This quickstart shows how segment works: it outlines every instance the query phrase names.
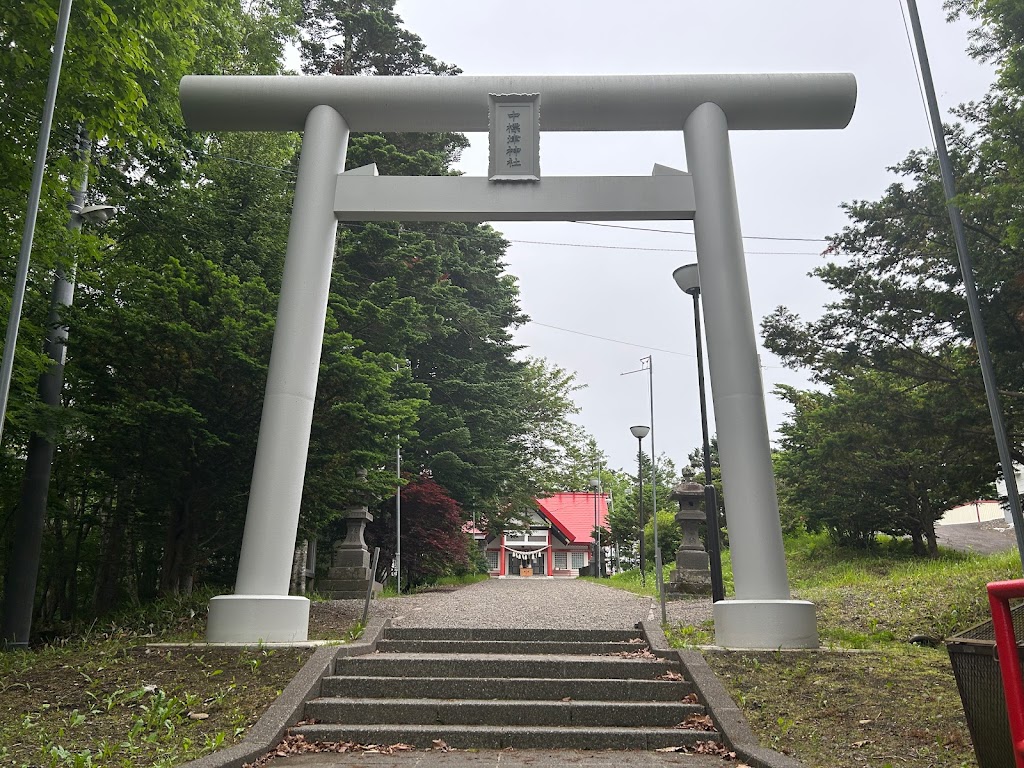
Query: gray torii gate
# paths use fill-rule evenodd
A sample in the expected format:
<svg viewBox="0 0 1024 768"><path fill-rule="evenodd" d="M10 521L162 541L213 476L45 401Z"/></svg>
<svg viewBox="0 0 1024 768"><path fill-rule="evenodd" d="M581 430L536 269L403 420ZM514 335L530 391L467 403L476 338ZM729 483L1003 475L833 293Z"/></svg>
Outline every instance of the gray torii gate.
<svg viewBox="0 0 1024 768"><path fill-rule="evenodd" d="M261 424L235 591L210 601L207 639L212 642L296 642L307 638L309 601L288 593L321 350L338 220L615 220L692 219L694 223L723 483L729 500L730 537L736 598L714 604L716 642L730 648L817 647L814 604L790 599L729 142L729 130L835 129L847 126L856 103L856 81L851 74L734 74L728 75L371 77L187 76L181 81L180 98L187 126L200 131L304 131L304 135ZM462 177L379 177L372 166L343 173L349 132L487 132L491 124L490 105L497 94L529 94L540 104L544 131L680 131L684 134L688 174L658 165L651 177L538 177L526 183Z"/></svg>

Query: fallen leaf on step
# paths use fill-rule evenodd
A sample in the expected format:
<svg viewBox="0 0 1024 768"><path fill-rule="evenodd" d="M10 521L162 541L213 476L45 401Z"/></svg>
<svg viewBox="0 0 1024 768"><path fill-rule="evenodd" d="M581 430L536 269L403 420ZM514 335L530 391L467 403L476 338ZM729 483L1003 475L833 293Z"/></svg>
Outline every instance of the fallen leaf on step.
<svg viewBox="0 0 1024 768"><path fill-rule="evenodd" d="M730 760L736 758L736 753L731 751L724 745L715 741L702 741L694 744L692 748L693 753L719 756Z"/></svg>
<svg viewBox="0 0 1024 768"><path fill-rule="evenodd" d="M566 697L561 699L562 702L571 702L572 700L572 698L570 697Z"/></svg>
<svg viewBox="0 0 1024 768"><path fill-rule="evenodd" d="M436 739L432 741L432 748L442 751L449 751L449 748L446 742L440 739Z"/></svg>
<svg viewBox="0 0 1024 768"><path fill-rule="evenodd" d="M675 753L682 752L684 753L688 751L685 746L680 745L678 746L672 746L660 748L653 750L657 752L670 753Z"/></svg>
<svg viewBox="0 0 1024 768"><path fill-rule="evenodd" d="M664 674L655 677L655 679L660 680L681 681L685 678L679 673L671 670L667 670Z"/></svg>
<svg viewBox="0 0 1024 768"><path fill-rule="evenodd" d="M695 704L699 703L699 699L696 693L691 692L682 698L681 702L691 704Z"/></svg>
<svg viewBox="0 0 1024 768"><path fill-rule="evenodd" d="M704 714L692 714L683 721L679 723L674 727L678 729L682 729L704 731L713 731L715 728L712 718L708 715Z"/></svg>

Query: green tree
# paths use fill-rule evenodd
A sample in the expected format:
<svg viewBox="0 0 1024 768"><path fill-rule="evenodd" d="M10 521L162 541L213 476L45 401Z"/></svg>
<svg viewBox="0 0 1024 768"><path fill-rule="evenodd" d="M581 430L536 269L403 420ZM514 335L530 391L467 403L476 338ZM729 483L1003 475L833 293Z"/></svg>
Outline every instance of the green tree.
<svg viewBox="0 0 1024 768"><path fill-rule="evenodd" d="M228 512L237 509L253 446L243 422L260 399L247 397L265 356L266 310L273 301L263 284L239 278L204 255L192 215L214 200L202 198L198 162L205 148L182 131L176 87L181 75L245 59L252 68L276 72L286 27L273 3L253 3L246 14L237 3L209 0L133 4L84 0L73 9L22 328L2 471L8 510L15 499L26 435L44 424L54 425L60 442L51 489L39 590L44 618L74 619L84 611L104 611L120 599L146 597L157 589L189 591L197 572L217 570L216 534L239 528ZM0 62L0 80L6 93L0 125L0 168L12 211L23 209L56 16L48 3L31 3L0 12L0 31L9 55ZM40 347L53 265L72 273L78 262L79 306L64 313L71 327L64 410L54 413L36 402L34 381L41 368ZM78 123L93 137L90 198L118 205L121 214L103 237L66 230L71 138ZM22 222L12 215L0 222L9 242L16 242ZM140 223L140 217L161 222L164 237ZM10 514L5 514L4 538L10 535Z"/></svg>
<svg viewBox="0 0 1024 768"><path fill-rule="evenodd" d="M918 471L906 470L903 485L925 482L930 503L940 505L959 494L942 490L943 485L981 489L991 482L996 458L993 435L936 160L932 151L918 150L890 169L900 177L878 201L854 201L844 206L851 223L830 239L826 264L813 271L839 296L817 321L805 322L781 306L764 323L766 346L792 366L806 366L831 393L822 396L800 393L801 407L823 415L814 419L849 431L834 437L834 449L841 452L842 439L857 445L867 434L861 425L836 413L868 399L901 424L899 407L920 414L908 392L928 392L928 430L911 432L927 457L958 455L958 465L943 464L944 477L920 481ZM1020 0L951 0L947 5L953 15L966 13L980 23L973 36L972 55L997 65L997 80L983 100L954 110L960 123L946 128L983 316L1015 462L1024 460L1024 258L1019 204L1023 166L1020 139L1022 128L1022 16L1024 5ZM918 510L919 496L895 491L888 519L921 518L915 540L928 537L930 512ZM782 495L791 502L803 495L796 472L808 457L780 456ZM869 490L893 485L891 462L864 462L859 480ZM906 436L872 423L888 441L884 453L899 457L911 449ZM868 539L881 523L871 520L849 525L847 535L856 540ZM876 503L856 504L837 496L833 511L859 509L866 516L882 510ZM837 398L852 398L845 407ZM786 514L800 514L792 505Z"/></svg>
<svg viewBox="0 0 1024 768"><path fill-rule="evenodd" d="M792 504L805 512L808 528L825 528L839 542L863 547L872 544L877 532L910 537L916 553L937 554L934 523L949 507L980 496L991 488L991 482L977 480L985 475L976 447L953 436L959 425L942 421L942 388L874 371L859 371L835 384L831 392L808 392L780 386L778 391L793 407L792 417L780 428L783 436L776 463L784 507Z"/></svg>
<svg viewBox="0 0 1024 768"><path fill-rule="evenodd" d="M658 526L658 543L662 553L662 563L667 565L674 561L676 552L682 539L682 530L673 512L660 509L657 516ZM644 530L645 542L645 548L653 562L655 557L654 528L654 520L649 518Z"/></svg>

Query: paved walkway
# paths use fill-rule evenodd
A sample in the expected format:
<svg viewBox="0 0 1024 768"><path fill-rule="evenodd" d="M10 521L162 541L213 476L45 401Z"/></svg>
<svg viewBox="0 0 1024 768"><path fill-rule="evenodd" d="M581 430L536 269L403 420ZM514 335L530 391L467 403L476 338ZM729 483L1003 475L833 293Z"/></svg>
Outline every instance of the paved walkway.
<svg viewBox="0 0 1024 768"><path fill-rule="evenodd" d="M939 545L966 552L975 552L981 554L992 554L1016 548L1016 540L1013 527L1000 520L996 520L949 525L938 525L935 529Z"/></svg>
<svg viewBox="0 0 1024 768"><path fill-rule="evenodd" d="M406 627L555 628L631 628L644 619L660 619L660 607L655 599L582 580L535 578L490 579L452 591L426 592L403 597L374 599L370 608L371 615L391 618L393 625ZM364 601L356 600L313 602L311 606L311 626L347 626L361 615ZM666 607L669 625L697 625L712 618L712 608L709 596L667 600Z"/></svg>

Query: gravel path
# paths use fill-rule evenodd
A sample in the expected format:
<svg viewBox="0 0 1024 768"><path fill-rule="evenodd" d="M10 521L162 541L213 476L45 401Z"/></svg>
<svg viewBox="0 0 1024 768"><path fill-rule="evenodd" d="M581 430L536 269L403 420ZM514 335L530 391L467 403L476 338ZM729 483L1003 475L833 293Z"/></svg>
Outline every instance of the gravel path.
<svg viewBox="0 0 1024 768"><path fill-rule="evenodd" d="M428 592L397 598L380 598L371 602L371 615L390 617L394 626L415 627L629 629L644 619L660 619L660 608L655 600L625 591L577 579L488 579L453 591ZM362 600L339 600L313 603L311 607L311 626L343 626L356 620L362 614ZM710 598L673 599L666 604L669 624L698 624L712 617Z"/></svg>

